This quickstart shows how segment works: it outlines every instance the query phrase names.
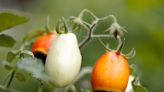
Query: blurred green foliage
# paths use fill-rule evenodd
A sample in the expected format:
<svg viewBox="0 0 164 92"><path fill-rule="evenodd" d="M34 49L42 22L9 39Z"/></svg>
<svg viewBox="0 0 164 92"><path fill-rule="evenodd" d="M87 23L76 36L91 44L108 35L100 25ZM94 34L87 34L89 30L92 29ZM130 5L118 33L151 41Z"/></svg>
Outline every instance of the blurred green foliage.
<svg viewBox="0 0 164 92"><path fill-rule="evenodd" d="M109 14L113 14L117 17L120 24L125 27L128 32L126 35L126 43L123 52L126 53L132 48L136 49L137 53L135 58L129 61L130 64L136 64L138 68L139 72L138 72L142 85L148 88L149 92L164 92L164 87L163 89L164 81L164 71L163 73L164 67L164 29L164 0L0 0L0 9L12 9L22 11L28 13L31 20L27 23L19 27L10 30L14 31L6 31L2 33L8 34L15 38L19 43L28 31L35 29L44 28L46 17L48 14L50 17L50 25L53 29L57 20L63 16L66 17L78 14L81 10L86 8L92 11L99 16L104 16ZM97 41L93 40L82 50L83 60L83 66L89 65L93 65L98 57L105 52L101 44ZM25 84L15 80L14 81L12 86L16 89L21 90L24 92L36 92L37 88L37 82L33 79L27 79ZM0 46L0 61L4 60L9 49ZM4 80L7 71L0 64L0 83L2 84ZM110 45L114 48L116 43L110 40L104 39L104 41L111 41ZM99 28L98 32L103 32L100 30L104 28ZM18 44L13 48L16 48L20 45ZM83 37L81 34L78 36ZM89 78L89 76L86 77Z"/></svg>
<svg viewBox="0 0 164 92"><path fill-rule="evenodd" d="M29 20L25 17L17 15L13 13L9 13L9 11L7 12L8 11L4 12L1 12L0 15L0 23L1 27L0 25L0 31L13 27L13 26L21 24L28 21Z"/></svg>

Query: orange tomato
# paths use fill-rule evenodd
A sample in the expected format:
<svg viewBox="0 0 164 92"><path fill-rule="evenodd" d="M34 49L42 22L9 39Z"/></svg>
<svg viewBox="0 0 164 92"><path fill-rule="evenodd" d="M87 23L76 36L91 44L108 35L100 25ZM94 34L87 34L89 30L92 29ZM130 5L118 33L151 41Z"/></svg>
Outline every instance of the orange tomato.
<svg viewBox="0 0 164 92"><path fill-rule="evenodd" d="M52 42L52 41L56 36L54 35L57 35L53 33L49 33L44 35L43 35L37 38L33 44L32 47L32 51L35 56L35 57L40 58L45 62L46 57L48 52L48 50Z"/></svg>
<svg viewBox="0 0 164 92"><path fill-rule="evenodd" d="M96 62L96 63L93 68L91 76L91 81L92 87L94 92L125 92L126 87L128 82L129 74L129 65L126 58L124 56L120 55L120 53L118 52L108 51L100 57Z"/></svg>

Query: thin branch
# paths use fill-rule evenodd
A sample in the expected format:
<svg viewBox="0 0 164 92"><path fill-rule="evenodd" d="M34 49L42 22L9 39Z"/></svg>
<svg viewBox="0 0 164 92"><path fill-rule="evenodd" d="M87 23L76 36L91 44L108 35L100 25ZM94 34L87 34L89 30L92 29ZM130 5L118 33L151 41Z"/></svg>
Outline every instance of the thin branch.
<svg viewBox="0 0 164 92"><path fill-rule="evenodd" d="M112 38L114 36L107 34L96 34L92 35L92 38Z"/></svg>
<svg viewBox="0 0 164 92"><path fill-rule="evenodd" d="M11 73L9 80L7 81L6 88L9 88L12 81L14 77L16 72L14 71L16 70L12 70Z"/></svg>
<svg viewBox="0 0 164 92"><path fill-rule="evenodd" d="M95 28L97 23L93 23L87 34L88 34L84 40L79 44L79 47L80 49L85 46L87 42L91 40L93 32Z"/></svg>
<svg viewBox="0 0 164 92"><path fill-rule="evenodd" d="M89 27L83 24L80 25L84 28L84 29L88 31L89 30L91 29L87 28Z"/></svg>
<svg viewBox="0 0 164 92"><path fill-rule="evenodd" d="M73 83L75 83L79 80L84 76L87 74L91 74L92 70L92 67L90 66L89 66L82 68L82 69L77 77L74 81Z"/></svg>
<svg viewBox="0 0 164 92"><path fill-rule="evenodd" d="M98 38L98 40L104 48L108 50L109 51L111 51L111 49L107 46L105 44L102 40Z"/></svg>
<svg viewBox="0 0 164 92"><path fill-rule="evenodd" d="M121 51L125 41L125 37L123 40L123 42L120 36L117 36L118 43L117 50L116 51L120 52Z"/></svg>
<svg viewBox="0 0 164 92"><path fill-rule="evenodd" d="M117 22L117 20L115 16L113 15L109 15L98 19L100 21L101 21L111 18L113 19L113 22Z"/></svg>
<svg viewBox="0 0 164 92"><path fill-rule="evenodd" d="M93 13L87 9L85 9L81 11L79 15L79 18L82 18L85 12L86 13L87 13L94 17L96 19L98 19L98 17Z"/></svg>
<svg viewBox="0 0 164 92"><path fill-rule="evenodd" d="M49 32L50 32L49 21L50 23L50 17L48 15L46 19L45 29Z"/></svg>

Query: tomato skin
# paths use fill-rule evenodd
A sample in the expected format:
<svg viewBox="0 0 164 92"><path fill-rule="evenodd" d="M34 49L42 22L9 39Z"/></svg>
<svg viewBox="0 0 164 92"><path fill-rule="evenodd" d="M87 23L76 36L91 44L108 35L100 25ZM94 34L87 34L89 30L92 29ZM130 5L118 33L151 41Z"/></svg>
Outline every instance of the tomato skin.
<svg viewBox="0 0 164 92"><path fill-rule="evenodd" d="M47 33L49 34L45 34L37 38L33 44L32 45L32 51L35 56L39 58L42 58L47 56L48 50L52 42L52 41L56 36L56 34L52 33ZM43 61L45 61L44 59Z"/></svg>
<svg viewBox="0 0 164 92"><path fill-rule="evenodd" d="M129 65L126 58L120 55L120 53L116 52L108 51L100 57L96 62L93 68L93 70L91 76L91 82L93 90L93 91L97 92L95 91L112 91L121 92L125 92L126 87L128 82L129 74Z"/></svg>
<svg viewBox="0 0 164 92"><path fill-rule="evenodd" d="M45 69L49 77L50 81L54 86L58 88L60 87L64 87L72 83L75 78L79 72L80 71L81 63L81 59L82 59L80 51L78 45L77 39L74 33L66 33L64 34L60 34L54 39L52 44L49 50L46 61L45 65Z"/></svg>

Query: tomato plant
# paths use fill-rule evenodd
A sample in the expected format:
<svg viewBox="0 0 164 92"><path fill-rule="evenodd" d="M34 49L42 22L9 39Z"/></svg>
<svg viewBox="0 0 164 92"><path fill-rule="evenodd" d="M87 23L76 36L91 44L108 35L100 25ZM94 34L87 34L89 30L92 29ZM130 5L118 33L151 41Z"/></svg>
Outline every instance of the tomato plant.
<svg viewBox="0 0 164 92"><path fill-rule="evenodd" d="M54 92L60 92L58 91L67 92L74 92L78 91L87 92L91 91L88 89L77 89L75 83L81 79L84 75L88 74L92 74L91 81L93 91L119 91L123 92L127 89L136 92L148 92L139 82L135 81L138 80L133 74L133 79L128 82L129 78L132 74L129 73L133 70L128 63L127 59L131 58L135 56L135 50L130 51L130 53L126 55L122 54L121 49L123 46L125 37L123 33L127 31L123 27L119 25L114 15L110 15L103 17L98 17L90 11L84 8L77 17L73 16L67 19L63 18L57 22L56 28L52 33L51 29L47 25L45 29L41 30L33 30L26 34L22 42L20 47L16 49L15 48L8 52L6 60L1 63L10 71L8 75L6 83L0 87L0 91L11 92L17 92L17 90L10 87L13 79L16 78L21 81L25 80L24 72L19 73L21 71L25 71L30 74L30 76L38 81L38 92L42 92L45 87ZM88 42L94 38L97 38L100 42L108 51L99 58L94 66L92 71L92 66L86 66L81 69L82 57L81 51L83 47L84 48ZM0 31L4 31L4 30L25 22L28 20L26 17L24 17L8 13L0 13L0 18L2 17L1 14L4 16L4 14L13 18L14 24L9 24L5 27L0 28ZM95 31L100 22L108 19L112 19L113 21L111 25L105 30L106 33L95 34ZM110 49L102 42L101 38L113 38L117 39L119 43L116 51ZM0 46L7 47L13 47L16 41L12 37L2 34L4 35L0 35L3 39L9 42L8 44L1 42ZM75 33L80 30L81 27L87 33L83 39L79 41L78 37ZM89 16L94 19L90 21L85 21L84 17L85 13ZM8 23L8 18L2 20L1 24ZM38 58L41 58L45 63L44 65ZM15 17L17 17L19 21L14 20ZM129 85L132 87L127 87L127 84Z"/></svg>

